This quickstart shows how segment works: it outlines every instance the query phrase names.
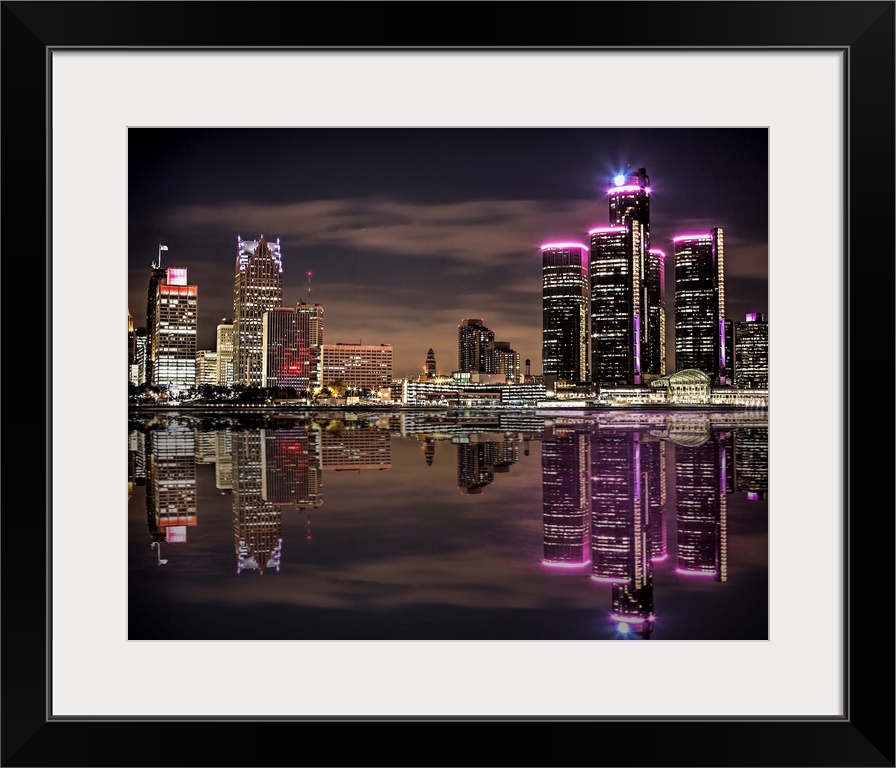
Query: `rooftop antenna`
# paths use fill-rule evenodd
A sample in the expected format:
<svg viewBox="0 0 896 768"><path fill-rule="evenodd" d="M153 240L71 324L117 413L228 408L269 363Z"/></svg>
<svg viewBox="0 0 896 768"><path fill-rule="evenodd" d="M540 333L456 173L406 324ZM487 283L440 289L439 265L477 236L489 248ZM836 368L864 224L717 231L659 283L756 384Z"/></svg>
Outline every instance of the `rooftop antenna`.
<svg viewBox="0 0 896 768"><path fill-rule="evenodd" d="M311 278L312 274L310 270L308 273L308 303L311 304Z"/></svg>
<svg viewBox="0 0 896 768"><path fill-rule="evenodd" d="M168 246L160 244L158 246L159 251L158 254L158 262L152 265L155 270L161 268L161 251L168 251Z"/></svg>

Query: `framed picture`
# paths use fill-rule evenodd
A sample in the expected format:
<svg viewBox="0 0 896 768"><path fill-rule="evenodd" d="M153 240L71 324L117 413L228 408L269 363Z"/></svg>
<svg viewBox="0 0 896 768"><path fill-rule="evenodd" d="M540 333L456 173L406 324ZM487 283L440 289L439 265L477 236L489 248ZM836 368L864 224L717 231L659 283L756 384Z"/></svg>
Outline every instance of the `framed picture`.
<svg viewBox="0 0 896 768"><path fill-rule="evenodd" d="M861 447L880 449L881 405L868 406L882 376L859 377L866 328L892 327L893 205L894 4L890 2L675 2L543 4L377 4L4 2L3 6L4 224L46 286L41 317L46 351L7 329L7 361L41 359L48 402L41 436L15 407L7 431L7 481L32 468L46 493L45 514L18 514L20 495L4 514L4 765L260 765L257 740L288 724L508 723L597 727L597 742L558 747L554 729L544 755L531 744L501 748L508 764L892 766L894 762L892 646L893 516L867 513L862 491L873 485ZM525 128L550 129L766 129L768 138L768 282L774 402L769 409L768 639L683 640L646 644L571 639L368 641L134 638L127 623L135 612L122 501L120 441L125 409L115 367L128 251L129 130L158 129ZM411 750L380 755L341 739L339 753L294 762L345 765L428 763ZM403 45L391 39L411 12L435 14L424 39ZM221 183L264 184L265 167L218 168ZM437 762L469 764L469 747L448 743ZM621 31L612 19L627 10L638 13ZM9 276L18 307L26 286ZM166 544L190 535L174 525ZM873 280L858 273L872 260Z"/></svg>

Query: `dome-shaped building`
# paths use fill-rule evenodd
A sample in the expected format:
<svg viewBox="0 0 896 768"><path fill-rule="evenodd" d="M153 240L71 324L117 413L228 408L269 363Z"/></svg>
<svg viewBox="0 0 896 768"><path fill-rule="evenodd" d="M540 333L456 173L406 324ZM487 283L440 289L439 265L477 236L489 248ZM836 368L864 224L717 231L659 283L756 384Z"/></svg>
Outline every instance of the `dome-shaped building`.
<svg viewBox="0 0 896 768"><path fill-rule="evenodd" d="M657 390L664 389L666 393L667 402L684 403L707 403L710 397L711 379L706 373L696 369L686 369L675 373L663 376L650 383L651 390Z"/></svg>

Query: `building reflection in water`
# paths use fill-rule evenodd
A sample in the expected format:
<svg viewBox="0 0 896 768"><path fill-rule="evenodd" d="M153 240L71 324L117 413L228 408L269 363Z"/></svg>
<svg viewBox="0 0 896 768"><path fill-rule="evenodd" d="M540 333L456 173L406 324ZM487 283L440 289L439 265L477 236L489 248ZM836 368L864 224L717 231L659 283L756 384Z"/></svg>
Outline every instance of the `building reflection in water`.
<svg viewBox="0 0 896 768"><path fill-rule="evenodd" d="M267 428L198 429L188 421L158 419L149 427L128 431L128 491L145 484L148 533L152 544L186 542L188 528L197 525L196 465L215 464L215 485L222 494L232 493L233 531L237 573L279 571L283 552L282 514L305 509L310 539L310 512L323 505L323 471L390 470L394 435L420 441L425 463L431 467L437 441L451 442L457 450L457 485L464 494L478 495L530 451L529 440L541 441L543 567L584 575L610 586L610 603L605 613L616 638L649 639L655 630L654 569L674 556L672 566L662 565L663 575L725 584L728 579L728 495L739 491L754 499L765 499L768 487L768 429L764 421L697 413L632 414L544 418L542 430L505 431L490 422L482 432L460 421L428 417L416 422L407 415L375 423L307 419ZM667 477L674 478L675 514L671 529L667 519Z"/></svg>

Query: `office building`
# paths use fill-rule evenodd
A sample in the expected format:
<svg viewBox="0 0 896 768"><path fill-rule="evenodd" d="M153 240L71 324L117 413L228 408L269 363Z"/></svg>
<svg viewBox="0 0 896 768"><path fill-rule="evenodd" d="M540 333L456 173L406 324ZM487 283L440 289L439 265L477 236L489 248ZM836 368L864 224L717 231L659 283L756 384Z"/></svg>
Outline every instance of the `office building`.
<svg viewBox="0 0 896 768"><path fill-rule="evenodd" d="M324 341L324 308L319 304L304 303L300 301L296 306L296 312L301 316L307 316L310 380L310 389L319 389L323 384L321 377L321 351Z"/></svg>
<svg viewBox="0 0 896 768"><path fill-rule="evenodd" d="M482 319L467 318L462 320L458 327L458 372L493 373L488 367L487 351L489 342L494 341L495 336L493 331L485 326Z"/></svg>
<svg viewBox="0 0 896 768"><path fill-rule="evenodd" d="M198 286L187 284L187 270L182 268L168 268L165 280L157 282L153 321L150 330L151 343L151 385L168 389L188 389L195 386L195 376L197 341L197 318Z"/></svg>
<svg viewBox="0 0 896 768"><path fill-rule="evenodd" d="M153 347L154 341L152 330L154 326L158 286L167 280L167 270L160 267L154 262L151 270L147 293L147 318L146 322L147 336L145 359L144 363L145 383L154 384L153 363L155 356Z"/></svg>
<svg viewBox="0 0 896 768"><path fill-rule="evenodd" d="M647 251L645 282L645 307L644 316L646 323L643 332L641 356L642 372L642 381L658 376L666 375L666 325L665 292L665 252L652 248Z"/></svg>
<svg viewBox="0 0 896 768"><path fill-rule="evenodd" d="M271 388L293 388L297 393L306 391L309 387L310 356L308 343L309 333L308 324L309 316L289 307L279 307L264 313L263 320L263 365L262 376L263 386Z"/></svg>
<svg viewBox="0 0 896 768"><path fill-rule="evenodd" d="M324 386L340 381L349 389L365 389L373 391L390 388L393 380L393 346L388 344L382 344L378 346L347 343L331 344L322 345L322 372Z"/></svg>
<svg viewBox="0 0 896 768"><path fill-rule="evenodd" d="M769 373L768 340L768 323L763 313L748 313L744 322L735 323L734 336L734 381L736 387L752 389L768 389Z"/></svg>
<svg viewBox="0 0 896 768"><path fill-rule="evenodd" d="M509 342L503 341L493 341L488 343L486 352L487 358L486 367L497 375L498 379L506 383L521 383L520 368L520 354L512 349Z"/></svg>
<svg viewBox="0 0 896 768"><path fill-rule="evenodd" d="M542 307L543 311L542 368L545 379L555 386L559 382L576 385L588 381L587 345L588 323L588 246L576 243L549 243L541 246L543 273Z"/></svg>
<svg viewBox="0 0 896 768"><path fill-rule="evenodd" d="M213 386L217 385L217 353L210 350L200 350L196 351L195 384L196 387L207 385Z"/></svg>
<svg viewBox="0 0 896 768"><path fill-rule="evenodd" d="M730 374L728 355L729 345L726 337L724 241L722 228L713 228L709 233L681 235L673 238L675 259L675 345L676 371L695 369L706 373L714 384L729 384Z"/></svg>
<svg viewBox="0 0 896 768"><path fill-rule="evenodd" d="M233 323L222 322L216 328L216 382L217 386L232 387L233 383Z"/></svg>
<svg viewBox="0 0 896 768"><path fill-rule="evenodd" d="M282 305L282 265L279 239L273 243L268 242L262 234L259 239L244 241L239 237L234 277L233 345L234 364L233 383L258 387L263 386L263 314Z"/></svg>

